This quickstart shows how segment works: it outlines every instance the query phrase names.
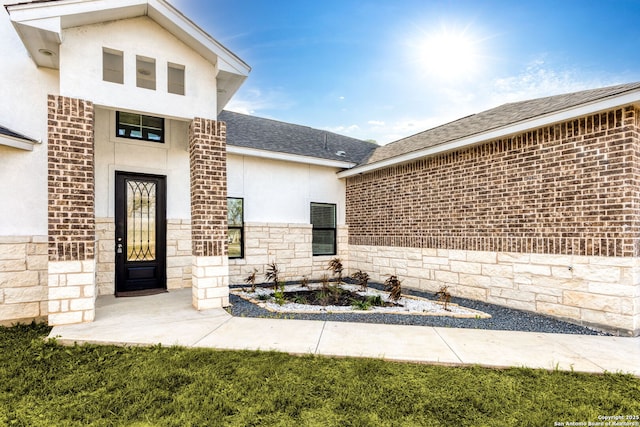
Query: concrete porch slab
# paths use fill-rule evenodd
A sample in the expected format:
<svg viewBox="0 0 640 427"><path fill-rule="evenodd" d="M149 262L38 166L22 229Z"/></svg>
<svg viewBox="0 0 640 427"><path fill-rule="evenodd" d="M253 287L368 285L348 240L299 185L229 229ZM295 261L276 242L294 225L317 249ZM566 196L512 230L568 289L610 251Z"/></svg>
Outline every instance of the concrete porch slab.
<svg viewBox="0 0 640 427"><path fill-rule="evenodd" d="M279 351L296 354L315 354L325 322L306 320L262 319L234 317L220 326L210 334L195 344L195 346L223 349Z"/></svg>
<svg viewBox="0 0 640 427"><path fill-rule="evenodd" d="M337 322L327 322L318 346L318 353L326 355L360 357L381 358L391 360L453 364L462 362L436 332L434 328L418 326L404 326L377 324Z"/></svg>
<svg viewBox="0 0 640 427"><path fill-rule="evenodd" d="M49 336L57 338L63 344L78 342L83 343L146 345L154 344L192 346L218 327L233 318L224 309L216 309L197 311L191 305L191 289L184 289L151 296L119 298L112 296L101 296L96 301L96 318L94 322L54 327Z"/></svg>
<svg viewBox="0 0 640 427"><path fill-rule="evenodd" d="M485 330L321 321L231 317L224 309L197 311L191 305L191 289L184 289L158 295L132 298L98 297L95 322L54 327L49 335L64 344L83 343L130 345L175 345L240 350L273 350L296 354L314 354L343 357L366 357L390 360L457 365L480 365L490 367L524 367L554 370L570 370L593 373L618 372L640 376L640 337L627 338Z"/></svg>

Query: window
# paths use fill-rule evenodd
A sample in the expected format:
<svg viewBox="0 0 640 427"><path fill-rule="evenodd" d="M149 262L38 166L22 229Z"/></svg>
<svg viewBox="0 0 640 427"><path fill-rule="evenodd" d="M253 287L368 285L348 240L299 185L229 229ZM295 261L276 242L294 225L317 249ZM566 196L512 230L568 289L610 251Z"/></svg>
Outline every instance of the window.
<svg viewBox="0 0 640 427"><path fill-rule="evenodd" d="M319 255L336 255L336 205L323 203L311 203L312 244L312 252L314 256Z"/></svg>
<svg viewBox="0 0 640 427"><path fill-rule="evenodd" d="M137 87L155 90L156 88L156 68L155 59L141 56L136 56L136 83Z"/></svg>
<svg viewBox="0 0 640 427"><path fill-rule="evenodd" d="M103 48L103 80L109 82L123 84L124 80L123 63L123 52L106 48Z"/></svg>
<svg viewBox="0 0 640 427"><path fill-rule="evenodd" d="M159 117L147 116L139 114L118 111L116 114L116 135L117 137L162 143L164 142L164 119Z"/></svg>
<svg viewBox="0 0 640 427"><path fill-rule="evenodd" d="M244 241L243 218L243 198L227 198L228 216L228 254L229 258L243 258L244 254Z"/></svg>
<svg viewBox="0 0 640 427"><path fill-rule="evenodd" d="M185 95L185 68L183 65L168 63L168 92L171 93L181 95Z"/></svg>

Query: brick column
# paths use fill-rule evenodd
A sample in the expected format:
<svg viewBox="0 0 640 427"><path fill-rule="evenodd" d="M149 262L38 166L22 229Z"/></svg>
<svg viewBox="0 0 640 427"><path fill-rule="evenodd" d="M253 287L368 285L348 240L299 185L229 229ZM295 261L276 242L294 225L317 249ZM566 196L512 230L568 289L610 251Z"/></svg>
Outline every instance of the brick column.
<svg viewBox="0 0 640 427"><path fill-rule="evenodd" d="M95 278L95 201L94 178L94 108L91 102L59 96L48 95L48 257L48 308L50 325L57 325L92 321L95 316L96 283Z"/></svg>
<svg viewBox="0 0 640 427"><path fill-rule="evenodd" d="M229 288L227 246L227 219L226 148L226 127L224 123L200 118L196 118L190 123L189 137L191 196L192 256L192 305L199 310L227 306L229 302Z"/></svg>

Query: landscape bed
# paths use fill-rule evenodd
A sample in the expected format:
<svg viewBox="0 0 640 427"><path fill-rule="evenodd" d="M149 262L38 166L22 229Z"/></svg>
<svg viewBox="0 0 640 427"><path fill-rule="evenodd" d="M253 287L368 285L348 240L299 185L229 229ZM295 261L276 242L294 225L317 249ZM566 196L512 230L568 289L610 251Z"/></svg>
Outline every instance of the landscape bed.
<svg viewBox="0 0 640 427"><path fill-rule="evenodd" d="M535 313L453 296L450 303L489 314L491 318L467 318L448 316L433 316L387 313L357 310L343 311L290 312L286 313L273 311L238 296L236 291L243 288L248 289L247 285L232 285L230 299L231 306L227 310L234 316L243 317L286 318L291 319L389 324L478 329L550 333L558 333L588 335L612 335L608 332L546 316ZM415 296L435 301L437 297L433 293L404 288L402 292L403 296ZM383 290L383 285L379 283L369 283L369 289ZM258 285L256 289L269 286L265 285Z"/></svg>
<svg viewBox="0 0 640 427"><path fill-rule="evenodd" d="M329 286L318 284L301 285L297 284L280 286L276 289L265 287L257 287L254 291L243 288L233 288L232 293L269 311L280 313L344 313L414 315L431 316L442 316L462 318L491 318L489 314L455 304L441 302L418 296L408 295L403 295L395 302L388 292L373 288L362 289L358 286L345 283L335 284Z"/></svg>

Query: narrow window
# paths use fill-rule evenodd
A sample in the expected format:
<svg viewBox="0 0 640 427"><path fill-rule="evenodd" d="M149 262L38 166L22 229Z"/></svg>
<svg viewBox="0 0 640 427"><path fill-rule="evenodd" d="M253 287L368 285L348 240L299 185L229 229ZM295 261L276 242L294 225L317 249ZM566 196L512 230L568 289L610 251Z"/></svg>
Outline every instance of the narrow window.
<svg viewBox="0 0 640 427"><path fill-rule="evenodd" d="M185 95L185 69L184 65L168 63L168 92L171 93L181 95Z"/></svg>
<svg viewBox="0 0 640 427"><path fill-rule="evenodd" d="M164 119L160 117L147 116L135 113L123 112L118 111L116 114L116 136L118 137L162 143L164 142Z"/></svg>
<svg viewBox="0 0 640 427"><path fill-rule="evenodd" d="M103 80L109 82L123 84L124 80L123 63L123 52L107 48L103 48Z"/></svg>
<svg viewBox="0 0 640 427"><path fill-rule="evenodd" d="M156 68L155 59L141 56L136 56L136 65L137 87L155 90L156 88Z"/></svg>
<svg viewBox="0 0 640 427"><path fill-rule="evenodd" d="M244 254L244 248L243 199L241 198L227 198L228 212L228 254L229 258L243 258Z"/></svg>
<svg viewBox="0 0 640 427"><path fill-rule="evenodd" d="M314 256L319 255L336 255L336 205L323 203L311 203L312 244L312 252Z"/></svg>

